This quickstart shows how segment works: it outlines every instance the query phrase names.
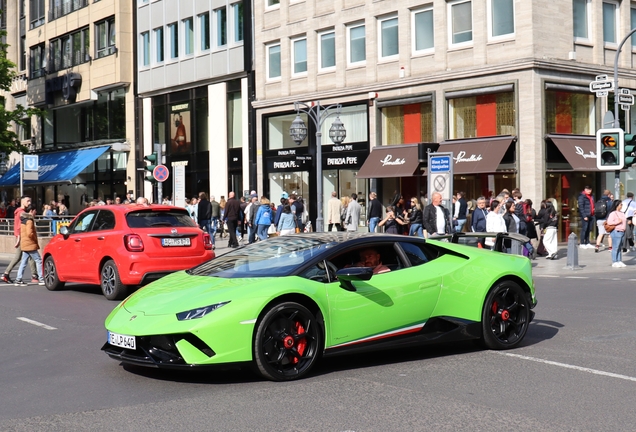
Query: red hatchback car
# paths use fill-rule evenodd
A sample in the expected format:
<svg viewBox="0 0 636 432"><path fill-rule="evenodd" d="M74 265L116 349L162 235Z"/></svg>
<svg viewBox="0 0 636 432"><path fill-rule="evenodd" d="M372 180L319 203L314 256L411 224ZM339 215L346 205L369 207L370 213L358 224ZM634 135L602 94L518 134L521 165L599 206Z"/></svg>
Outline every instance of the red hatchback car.
<svg viewBox="0 0 636 432"><path fill-rule="evenodd" d="M50 290L58 290L64 287L65 282L100 284L104 296L110 300L123 299L128 293L128 288L143 285L170 273L196 266L215 257L210 237L197 226L184 208L159 205L144 206L133 204L91 207L79 213L68 227L63 227L44 249L43 256L45 285Z"/></svg>

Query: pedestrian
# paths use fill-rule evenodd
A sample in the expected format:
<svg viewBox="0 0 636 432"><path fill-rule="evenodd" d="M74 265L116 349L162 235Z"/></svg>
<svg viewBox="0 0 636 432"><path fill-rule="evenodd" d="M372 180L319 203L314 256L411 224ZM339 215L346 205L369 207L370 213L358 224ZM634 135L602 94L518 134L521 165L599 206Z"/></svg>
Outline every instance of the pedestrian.
<svg viewBox="0 0 636 432"><path fill-rule="evenodd" d="M441 204L442 200L441 194L437 192L434 192L431 197L430 202L423 210L423 227L426 232L428 237L432 236L450 234L452 233L450 212Z"/></svg>
<svg viewBox="0 0 636 432"><path fill-rule="evenodd" d="M399 194L399 196L397 200L397 202L394 206L396 215L400 215L401 218L403 214L404 216L405 206L405 200L403 196L404 195ZM398 232L399 234L403 234L405 229L406 230L409 228L406 226L398 225Z"/></svg>
<svg viewBox="0 0 636 432"><path fill-rule="evenodd" d="M38 251L39 247L36 227L34 217L36 213L36 208L33 204L29 204L24 211L20 213L20 248L22 252L21 262L18 271L14 286L23 286L27 285L23 280L23 273L30 258L34 261L38 272L32 274L32 281L37 280L38 285L45 285L42 275L42 262L41 257ZM41 275L38 278L37 274Z"/></svg>
<svg viewBox="0 0 636 432"><path fill-rule="evenodd" d="M384 233L394 234L398 234L398 226L404 225L408 224L402 218L395 214L394 207L392 206L387 206L386 210L386 214L385 218L381 220L377 225L384 228Z"/></svg>
<svg viewBox="0 0 636 432"><path fill-rule="evenodd" d="M16 204L16 200L14 199L12 199L7 207L5 216L7 219L11 219L15 217Z"/></svg>
<svg viewBox="0 0 636 432"><path fill-rule="evenodd" d="M483 195L477 199L476 207L472 214L471 219L471 232L487 232L486 227L486 218L488 213L486 207L486 199ZM478 238L478 242L482 248L485 246L485 238Z"/></svg>
<svg viewBox="0 0 636 432"><path fill-rule="evenodd" d="M341 232L346 230L346 225L345 225L347 213L347 208L350 201L350 198L347 196L343 196L340 200L341 204L340 219L341 221L340 228Z"/></svg>
<svg viewBox="0 0 636 432"><path fill-rule="evenodd" d="M595 246L595 252L598 253L602 244L604 238L607 234L608 240L608 246L611 251L612 247L612 237L605 231L604 224L606 220L613 201L611 192L606 189L600 199L600 200L595 203L595 214L594 212L598 233Z"/></svg>
<svg viewBox="0 0 636 432"><path fill-rule="evenodd" d="M277 224L277 232L278 236L284 236L294 234L296 231L296 220L295 215L292 214L290 204L284 204Z"/></svg>
<svg viewBox="0 0 636 432"><path fill-rule="evenodd" d="M276 211L274 217L274 222L273 222L276 227L278 227L278 223L282 215L284 207L287 203L288 198L289 196L286 192L282 192L280 200L280 203L276 209Z"/></svg>
<svg viewBox="0 0 636 432"><path fill-rule="evenodd" d="M260 240L266 240L268 237L268 230L271 225L273 221L272 216L272 212L270 200L266 197L262 196L260 200L260 205L256 213L255 220L255 224L257 228L257 234Z"/></svg>
<svg viewBox="0 0 636 432"><path fill-rule="evenodd" d="M212 240L213 249L215 249L215 245L214 234L212 230L211 223L211 218L212 210L210 202L207 197L207 194L204 192L200 192L198 196L197 210L197 214L198 224L200 228L209 234Z"/></svg>
<svg viewBox="0 0 636 432"><path fill-rule="evenodd" d="M1 279L7 283L13 283L13 281L10 277L10 274L15 265L21 262L23 253L21 247L21 221L20 216L31 204L31 198L27 196L22 196L20 200L20 207L16 208L14 212L14 230L15 242L14 246L15 250L14 256L12 260L6 268ZM34 261L30 259L29 263L34 282L38 282L38 272ZM15 203L14 199L11 203Z"/></svg>
<svg viewBox="0 0 636 432"><path fill-rule="evenodd" d="M423 237L423 215L422 211L421 206L417 197L413 197L410 202L412 206L408 215L408 221L410 224L409 232L409 236L416 236Z"/></svg>
<svg viewBox="0 0 636 432"><path fill-rule="evenodd" d="M238 239L239 242L243 241L246 230L245 214L245 210L248 204L246 201L245 196L241 196L239 200L240 204L240 214L239 212L240 220L239 224L240 228L240 236Z"/></svg>
<svg viewBox="0 0 636 432"><path fill-rule="evenodd" d="M296 195L297 194L292 193L289 197L289 201L292 212L296 217L298 226L300 230L300 232L304 232L303 214L304 212L304 204L301 198Z"/></svg>
<svg viewBox="0 0 636 432"><path fill-rule="evenodd" d="M248 243L250 244L255 242L256 240L257 227L255 223L255 219L258 208L258 196L254 194L250 195L251 199L250 202L245 209L245 218L248 228Z"/></svg>
<svg viewBox="0 0 636 432"><path fill-rule="evenodd" d="M504 208L506 201L500 201L497 199L493 199L490 205L490 210L487 215L486 220L486 232L493 233L506 232L507 228L506 223L501 212L502 208ZM495 243L495 237L489 237L485 239L485 244L490 247L493 247ZM501 198L505 199L504 197Z"/></svg>
<svg viewBox="0 0 636 432"><path fill-rule="evenodd" d="M453 223L455 227L455 232L463 232L463 228L466 223L467 219L467 212L468 206L467 202L465 198L465 193L462 191L460 191L455 194L456 200L453 206Z"/></svg>
<svg viewBox="0 0 636 432"><path fill-rule="evenodd" d="M539 243L539 238L534 221L536 216L536 212L533 208L533 202L529 199L525 199L523 206L523 217L525 218L526 226L526 235L530 240L532 249L528 249L530 259L536 259L537 254L537 250Z"/></svg>
<svg viewBox="0 0 636 432"><path fill-rule="evenodd" d="M594 208L595 202L591 186L586 185L578 197L578 211L581 221L580 244L580 248L595 248L595 246L590 244L589 239L591 231L594 225Z"/></svg>
<svg viewBox="0 0 636 432"><path fill-rule="evenodd" d="M214 246L215 244L214 240L216 233L217 229L220 218L220 204L215 200L215 196L210 196L211 217L210 222L211 231L210 235L212 239Z"/></svg>
<svg viewBox="0 0 636 432"><path fill-rule="evenodd" d="M197 197L193 197L189 200L189 204L185 206L194 222L198 225L198 199Z"/></svg>
<svg viewBox="0 0 636 432"><path fill-rule="evenodd" d="M378 224L382 217L382 206L380 202L377 198L376 192L371 192L369 195L369 201L367 213L367 224L370 232L376 232L376 228Z"/></svg>
<svg viewBox="0 0 636 432"><path fill-rule="evenodd" d="M225 230L224 222L223 221L227 219L224 214L225 210L226 202L225 196L220 196L219 204L220 208L220 220L218 229L220 238L224 238L225 236L224 232Z"/></svg>
<svg viewBox="0 0 636 432"><path fill-rule="evenodd" d="M636 203L634 200L634 196L633 192L627 192L626 199L622 201L623 206L622 210L626 217L627 225L625 230L625 234L623 238L622 251L624 253L628 251L628 249L633 252L635 250L634 245L634 236L633 238L634 228L632 219L636 210Z"/></svg>
<svg viewBox="0 0 636 432"><path fill-rule="evenodd" d="M228 195L228 199L225 204L224 215L224 219L227 223L228 231L229 236L228 247L234 248L239 247L238 241L236 237L236 229L237 225L240 220L240 202L235 198L235 194L232 190Z"/></svg>
<svg viewBox="0 0 636 432"><path fill-rule="evenodd" d="M353 192L350 196L350 201L347 206L347 211L345 221L345 229L348 231L353 232L357 231L359 224L361 209L361 207L357 200L357 194Z"/></svg>
<svg viewBox="0 0 636 432"><path fill-rule="evenodd" d="M541 217L541 227L543 231L543 244L548 255L545 259L554 260L557 258L557 236L558 214L551 201L547 200L545 202L545 208Z"/></svg>
<svg viewBox="0 0 636 432"><path fill-rule="evenodd" d="M622 250L621 246L627 225L626 214L622 211L623 203L619 200L613 200L606 222L608 227L614 227L610 232L610 236L612 239L612 244L616 246L612 249L612 267L622 268L627 266L622 261Z"/></svg>

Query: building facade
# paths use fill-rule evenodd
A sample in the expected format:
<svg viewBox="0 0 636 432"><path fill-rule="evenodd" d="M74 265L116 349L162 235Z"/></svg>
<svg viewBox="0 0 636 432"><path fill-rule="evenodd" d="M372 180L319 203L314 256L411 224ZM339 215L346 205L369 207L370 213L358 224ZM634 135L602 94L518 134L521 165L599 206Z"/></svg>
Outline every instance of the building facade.
<svg viewBox="0 0 636 432"><path fill-rule="evenodd" d="M556 198L561 214L561 239L580 227L575 202L584 185L591 184L596 194L614 182L613 176L596 170L594 135L608 107L613 108L613 96L597 98L588 88L597 74L611 75L619 41L636 25L636 2L605 0L539 1L495 0L372 1L368 0L259 0L254 3L255 60L258 65L256 96L258 185L276 201L281 190L296 190L309 197L311 219L316 218L316 164L323 166L323 209L333 189L341 196L356 192L365 199L369 191L376 191L385 206L397 193L407 198L426 194L426 171L422 149L430 143L439 144L439 151L454 152L454 189L473 199L517 187L538 206L541 199ZM316 153L311 121L309 138L298 146L289 138L289 127L295 116L295 101L320 101L322 105L342 104L341 119L348 131L344 144L334 147L324 138L322 162L311 158ZM620 88L636 89L634 67L636 42L633 38L624 46L618 64ZM636 188L632 169L620 174L626 191ZM621 126L630 131L632 120L628 112L620 111ZM325 138L331 121L327 119L322 129ZM336 153L338 165L330 165ZM382 165L394 167L383 171Z"/></svg>

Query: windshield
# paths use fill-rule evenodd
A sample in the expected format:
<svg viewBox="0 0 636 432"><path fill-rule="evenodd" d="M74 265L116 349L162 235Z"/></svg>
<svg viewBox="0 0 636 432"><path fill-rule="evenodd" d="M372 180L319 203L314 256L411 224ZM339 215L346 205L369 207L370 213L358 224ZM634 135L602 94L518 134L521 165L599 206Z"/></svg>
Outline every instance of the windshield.
<svg viewBox="0 0 636 432"><path fill-rule="evenodd" d="M272 238L265 241L254 243L216 258L192 269L188 270L188 274L202 276L212 276L228 278L285 276L323 252L325 250L335 245L336 241L325 241L325 239L286 236Z"/></svg>
<svg viewBox="0 0 636 432"><path fill-rule="evenodd" d="M126 215L126 222L130 228L172 227L195 227L196 225L185 209L159 210L141 210L130 212Z"/></svg>

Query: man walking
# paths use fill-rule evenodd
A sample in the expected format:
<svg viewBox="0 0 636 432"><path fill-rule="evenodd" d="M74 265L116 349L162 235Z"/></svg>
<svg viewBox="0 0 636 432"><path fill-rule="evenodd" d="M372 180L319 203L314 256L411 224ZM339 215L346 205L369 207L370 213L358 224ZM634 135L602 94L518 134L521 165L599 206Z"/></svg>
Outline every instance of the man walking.
<svg viewBox="0 0 636 432"><path fill-rule="evenodd" d="M370 201L369 202L367 215L368 221L369 232L376 232L376 228L379 222L382 218L382 206L377 198L377 194L374 192L370 192L369 197Z"/></svg>
<svg viewBox="0 0 636 432"><path fill-rule="evenodd" d="M240 206L240 202L235 198L235 194L232 190L228 195L228 199L225 208L224 217L227 222L229 237L228 247L235 248L239 246L236 236L236 231L238 222L240 218L239 212L241 211Z"/></svg>
<svg viewBox="0 0 636 432"><path fill-rule="evenodd" d="M327 221L328 219L328 232L331 232L334 225L336 226L336 231L341 231L341 208L342 208L340 200L337 197L336 191L331 191L331 197L328 202Z"/></svg>
<svg viewBox="0 0 636 432"><path fill-rule="evenodd" d="M10 277L10 274L13 268L21 261L22 255L22 250L20 246L21 238L21 221L20 216L31 203L31 198L27 196L21 197L20 206L14 211L14 234L16 241L15 246L15 253L12 260L5 270L1 280L7 283L13 283L13 281ZM30 258L29 263L32 275L32 280L35 284L39 282L38 273L35 262Z"/></svg>
<svg viewBox="0 0 636 432"><path fill-rule="evenodd" d="M449 234L452 232L449 211L441 204L442 200L441 194L437 192L432 194L431 203L424 208L423 215L423 223L424 227L427 231L429 236Z"/></svg>
<svg viewBox="0 0 636 432"><path fill-rule="evenodd" d="M634 200L634 192L627 192L626 198L622 203L622 207L621 211L625 214L627 222L625 233L623 239L622 252L627 252L627 250L634 251L634 241L633 234L634 232L633 217L636 210L636 203Z"/></svg>
<svg viewBox="0 0 636 432"><path fill-rule="evenodd" d="M467 212L468 208L467 206L467 202L465 198L465 194L462 190L456 193L456 202L453 209L453 219L456 223L456 232L462 232L465 224L467 220Z"/></svg>
<svg viewBox="0 0 636 432"><path fill-rule="evenodd" d="M220 216L220 203L215 200L215 196L210 196L211 217L211 221L210 223L211 227L211 231L210 235L213 240L213 245L215 245L214 238L216 234L218 223Z"/></svg>
<svg viewBox="0 0 636 432"><path fill-rule="evenodd" d="M359 223L361 210L361 206L357 201L357 194L352 192L351 196L351 200L348 205L346 214L345 221L346 230L353 232L357 231Z"/></svg>
<svg viewBox="0 0 636 432"><path fill-rule="evenodd" d="M258 198L256 194L252 194L250 197L250 203L246 207L244 211L245 215L245 220L247 225L248 235L248 243L250 244L256 242L256 234L257 228L254 222L256 214L258 207Z"/></svg>
<svg viewBox="0 0 636 432"><path fill-rule="evenodd" d="M477 199L477 208L473 211L472 215L471 224L471 232L486 232L486 225L487 227L486 218L487 214L486 203L486 198L482 196ZM483 248L485 245L485 238L479 238L478 241Z"/></svg>
<svg viewBox="0 0 636 432"><path fill-rule="evenodd" d="M582 248L595 248L595 245L591 245L589 241L590 233L594 226L594 211L595 213L594 204L595 202L591 186L586 185L578 198L578 212L581 219L580 246Z"/></svg>

